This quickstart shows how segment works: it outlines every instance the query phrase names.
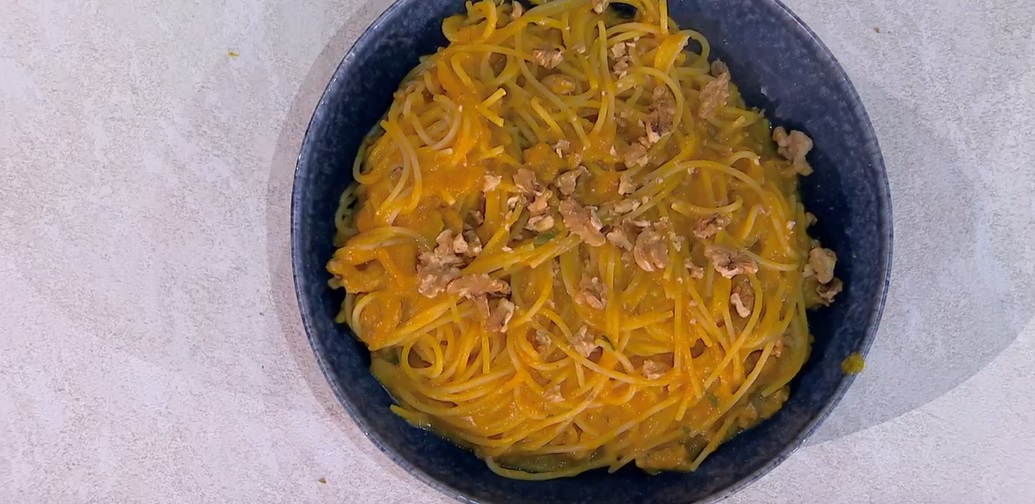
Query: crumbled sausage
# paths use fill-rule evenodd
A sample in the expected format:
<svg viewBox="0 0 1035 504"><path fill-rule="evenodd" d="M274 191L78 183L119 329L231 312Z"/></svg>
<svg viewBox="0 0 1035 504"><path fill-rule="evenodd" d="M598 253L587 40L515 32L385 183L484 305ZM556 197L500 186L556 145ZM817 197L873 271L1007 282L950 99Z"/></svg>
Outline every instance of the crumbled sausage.
<svg viewBox="0 0 1035 504"><path fill-rule="evenodd" d="M609 0L591 0L591 5L594 12L601 14L605 11L608 5Z"/></svg>
<svg viewBox="0 0 1035 504"><path fill-rule="evenodd" d="M706 239L711 237L730 224L731 220L730 216L723 214L711 214L699 222L693 232L694 236L700 239Z"/></svg>
<svg viewBox="0 0 1035 504"><path fill-rule="evenodd" d="M663 269L668 265L669 256L667 247L662 234L654 230L648 230L640 233L636 240L633 250L633 257L637 265L645 271L651 272Z"/></svg>
<svg viewBox="0 0 1035 504"><path fill-rule="evenodd" d="M526 168L520 168L514 176L513 181L515 185L521 193L529 195L534 194L538 185L535 174L534 172Z"/></svg>
<svg viewBox="0 0 1035 504"><path fill-rule="evenodd" d="M583 357L587 358L600 346L595 343L595 338L588 333L588 327L583 326L574 334L573 334L570 341L577 353Z"/></svg>
<svg viewBox="0 0 1035 504"><path fill-rule="evenodd" d="M656 361L652 359L646 359L643 363L641 371L642 375L649 380L655 380L661 377L670 367L664 363Z"/></svg>
<svg viewBox="0 0 1035 504"><path fill-rule="evenodd" d="M490 192L496 189L500 184L502 180L502 176L496 175L485 175L483 179L483 183L482 188L483 192Z"/></svg>
<svg viewBox="0 0 1035 504"><path fill-rule="evenodd" d="M579 168L564 173L557 177L556 184L558 189L563 195L568 196L573 194L577 185L577 180L580 175L588 174L588 171L585 167L581 166Z"/></svg>
<svg viewBox="0 0 1035 504"><path fill-rule="evenodd" d="M638 188L629 173L622 173L620 176L618 190L619 194L624 195L629 195L633 193Z"/></svg>
<svg viewBox="0 0 1035 504"><path fill-rule="evenodd" d="M718 246L708 245L705 248L705 254L710 260L715 270L726 278L732 278L738 274L749 273L757 273L759 267L750 256L742 252Z"/></svg>
<svg viewBox="0 0 1035 504"><path fill-rule="evenodd" d="M567 75L559 73L546 76L542 80L543 85L553 93L561 95L571 95L576 89L576 83L574 79Z"/></svg>
<svg viewBox="0 0 1035 504"><path fill-rule="evenodd" d="M505 332L509 323L513 316L516 306L509 300L505 298L499 300L495 307L488 318L485 323L485 329L490 332Z"/></svg>
<svg viewBox="0 0 1035 504"><path fill-rule="evenodd" d="M586 243L591 246L597 247L606 243L606 239L601 232L602 224L596 215L592 207L584 207L572 199L565 199L560 204L558 209L562 216L565 227L572 233L578 236Z"/></svg>
<svg viewBox="0 0 1035 504"><path fill-rule="evenodd" d="M829 283L821 284L817 285L817 293L824 304L828 305L833 302L834 297L843 290L843 284L841 280L834 277Z"/></svg>
<svg viewBox="0 0 1035 504"><path fill-rule="evenodd" d="M523 15L524 9L522 5L518 0L512 1L511 19L515 20L519 18Z"/></svg>
<svg viewBox="0 0 1035 504"><path fill-rule="evenodd" d="M548 69L552 69L559 65L563 60L563 51L559 49L548 49L538 48L531 51L532 58L533 62L540 66Z"/></svg>
<svg viewBox="0 0 1035 504"><path fill-rule="evenodd" d="M788 133L784 127L778 127L774 129L772 136L778 147L779 154L792 163L792 166L797 173L803 176L808 176L814 171L806 159L807 154L811 151L814 145L810 137L802 132L794 130Z"/></svg>
<svg viewBox="0 0 1035 504"><path fill-rule="evenodd" d="M804 272L804 277L815 275L820 284L830 283L833 278L837 257L832 250L820 247L817 247L810 250L808 263L805 267Z"/></svg>
<svg viewBox="0 0 1035 504"><path fill-rule="evenodd" d="M687 258L684 262L684 267L689 271L689 276L693 279L702 279L704 276L704 268L694 264L691 259Z"/></svg>
<svg viewBox="0 0 1035 504"><path fill-rule="evenodd" d="M526 229L527 229L539 232L544 232L553 228L555 224L555 221L553 217L549 215L542 215L530 217L526 224Z"/></svg>
<svg viewBox="0 0 1035 504"><path fill-rule="evenodd" d="M754 291L750 283L747 279L742 277L741 281L735 283L730 298L730 302L734 307L738 315L742 318L748 318L751 314L753 309L755 297Z"/></svg>
<svg viewBox="0 0 1035 504"><path fill-rule="evenodd" d="M589 275L583 275L579 283L580 290L575 297L576 302L598 310L604 310L606 303L606 299L605 288L598 277L589 277Z"/></svg>
<svg viewBox="0 0 1035 504"><path fill-rule="evenodd" d="M730 77L728 73L723 73L708 83L700 93L700 101L699 116L706 119L713 117L719 107L725 104L729 96L729 87Z"/></svg>
<svg viewBox="0 0 1035 504"><path fill-rule="evenodd" d="M648 161L647 150L642 144L634 143L623 149L622 154L622 160L624 165L629 168L636 167L641 167L646 165Z"/></svg>

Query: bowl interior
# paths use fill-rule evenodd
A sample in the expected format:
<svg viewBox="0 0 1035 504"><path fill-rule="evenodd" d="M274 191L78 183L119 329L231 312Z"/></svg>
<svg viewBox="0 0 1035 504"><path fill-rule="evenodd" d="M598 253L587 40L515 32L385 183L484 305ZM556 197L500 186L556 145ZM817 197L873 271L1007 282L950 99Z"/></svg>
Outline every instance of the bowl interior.
<svg viewBox="0 0 1035 504"><path fill-rule="evenodd" d="M344 325L333 323L343 295L328 288L324 266L332 254L333 218L340 194L351 180L351 166L360 141L385 112L398 85L420 57L447 43L439 30L442 18L462 11L462 0L400 0L373 24L342 61L317 108L302 146L292 195L292 260L302 319L321 366L339 399L361 428L390 457L420 479L461 500L506 503L683 503L716 500L763 475L799 445L841 396L852 378L841 375L840 363L851 351L865 352L875 332L887 285L891 240L889 196L882 160L871 125L849 80L829 52L801 22L775 0L669 0L669 13L681 26L702 32L712 45L713 56L725 60L748 105L762 108L775 124L803 130L812 136L816 146L811 158L815 173L803 181L802 194L807 208L820 218L813 233L839 256L837 275L844 280L845 290L831 308L808 314L815 341L809 361L793 384L790 398L779 414L721 446L694 474L670 473L650 476L633 467L609 475L599 470L568 479L532 483L498 478L479 459L430 433L416 429L389 412L390 397L368 371L369 354Z"/></svg>

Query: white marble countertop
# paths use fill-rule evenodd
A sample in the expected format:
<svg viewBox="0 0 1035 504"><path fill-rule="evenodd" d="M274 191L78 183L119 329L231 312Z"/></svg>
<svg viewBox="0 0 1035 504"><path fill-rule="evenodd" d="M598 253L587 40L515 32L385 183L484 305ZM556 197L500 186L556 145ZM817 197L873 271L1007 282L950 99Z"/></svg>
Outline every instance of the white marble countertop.
<svg viewBox="0 0 1035 504"><path fill-rule="evenodd" d="M448 501L401 471L364 438L333 398L301 331L288 263L288 197L297 149L319 94L345 50L389 0L185 0L0 1L0 503L244 502L427 503ZM836 54L859 89L883 146L894 200L896 242L892 288L881 328L864 373L820 431L781 467L734 497L730 503L1023 503L1035 495L1035 325L1035 163L1030 144L1035 138L1035 5L1029 0L967 0L843 2L788 1Z"/></svg>

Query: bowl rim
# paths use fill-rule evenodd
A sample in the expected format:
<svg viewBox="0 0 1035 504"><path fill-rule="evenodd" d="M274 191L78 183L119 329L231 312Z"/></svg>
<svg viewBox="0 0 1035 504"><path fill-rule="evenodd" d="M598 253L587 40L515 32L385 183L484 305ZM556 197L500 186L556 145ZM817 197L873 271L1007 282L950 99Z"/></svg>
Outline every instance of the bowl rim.
<svg viewBox="0 0 1035 504"><path fill-rule="evenodd" d="M395 0L363 31L341 59L315 107L313 115L307 125L295 166L290 205L290 248L293 282L303 327L319 367L337 399L366 438L391 460L415 478L444 495L466 504L481 504L462 491L434 478L402 456L371 432L371 428L347 398L324 354L325 350L315 337L311 316L313 303L304 295L301 256L298 252L299 214L303 199L298 189L305 170L305 158L313 149L316 112L328 106L331 89L342 78L349 63L375 40L381 26L406 6L423 0ZM875 338L886 302L891 277L894 236L890 187L879 141L858 92L835 55L797 15L780 0L751 0L776 17L785 17L826 59L821 63L833 72L844 91L868 141L872 141L874 149L870 154L874 172L878 176L876 198L878 213L877 231L879 244L877 261L878 271L883 271L879 292L870 300L867 328L856 350L865 358ZM698 504L707 504L719 502L759 480L791 456L817 429L841 400L855 379L855 375L845 374L820 409L813 414L798 434L765 464L731 484L697 500Z"/></svg>

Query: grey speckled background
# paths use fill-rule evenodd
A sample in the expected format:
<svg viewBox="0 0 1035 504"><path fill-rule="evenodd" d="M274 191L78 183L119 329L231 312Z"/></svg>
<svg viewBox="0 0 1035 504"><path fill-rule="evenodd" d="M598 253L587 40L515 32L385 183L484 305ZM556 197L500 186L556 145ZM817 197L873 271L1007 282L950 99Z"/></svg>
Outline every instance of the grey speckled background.
<svg viewBox="0 0 1035 504"><path fill-rule="evenodd" d="M332 397L305 342L291 288L287 235L290 177L303 130L322 89L344 51L388 1L279 1L38 0L0 2L0 502L35 503L136 502L448 502L395 467L358 432ZM788 1L839 57L866 104L883 147L894 199L896 244L893 284L882 326L863 375L821 430L792 458L730 503L1032 503L1035 475L1035 157L1035 4L1027 0L968 0L844 2Z"/></svg>

